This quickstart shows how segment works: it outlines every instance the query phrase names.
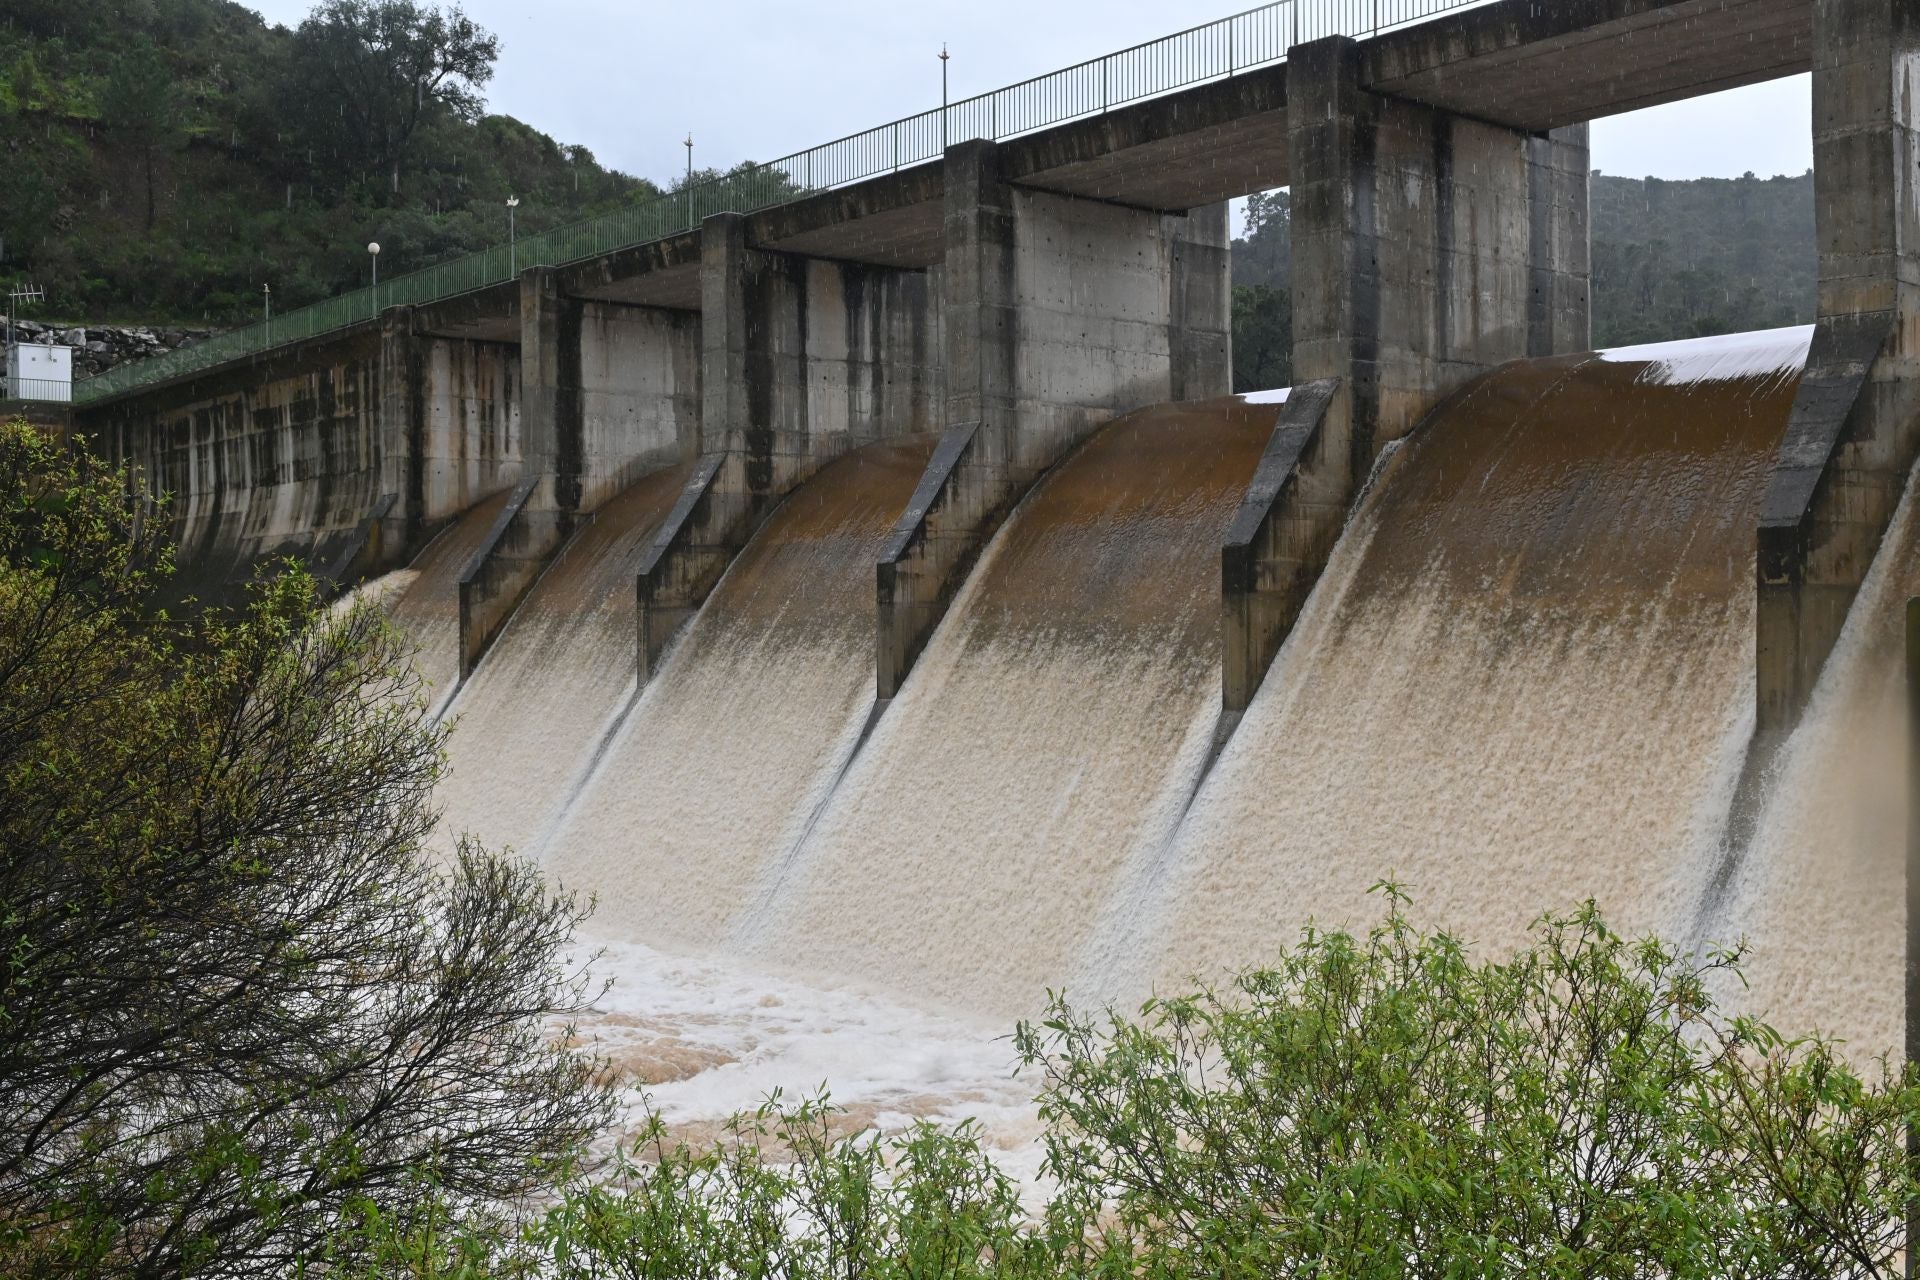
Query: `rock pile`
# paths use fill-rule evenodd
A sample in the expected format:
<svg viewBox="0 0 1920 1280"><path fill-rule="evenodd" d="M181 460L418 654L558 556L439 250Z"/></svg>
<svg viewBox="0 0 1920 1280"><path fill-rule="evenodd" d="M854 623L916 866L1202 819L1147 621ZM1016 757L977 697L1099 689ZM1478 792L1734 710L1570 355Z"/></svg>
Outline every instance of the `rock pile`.
<svg viewBox="0 0 1920 1280"><path fill-rule="evenodd" d="M168 327L64 327L20 319L17 324L17 340L21 342L61 345L73 348L73 375L76 380L102 372L126 361L160 354L196 343L212 336L215 330ZM0 314L0 342L4 342L4 316Z"/></svg>

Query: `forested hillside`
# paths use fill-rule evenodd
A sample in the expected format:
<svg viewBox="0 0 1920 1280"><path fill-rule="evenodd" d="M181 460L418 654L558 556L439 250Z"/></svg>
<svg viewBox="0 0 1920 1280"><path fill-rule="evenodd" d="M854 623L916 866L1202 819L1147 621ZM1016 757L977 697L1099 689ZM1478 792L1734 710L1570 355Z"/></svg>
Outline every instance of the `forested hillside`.
<svg viewBox="0 0 1920 1280"><path fill-rule="evenodd" d="M1816 274L1812 175L1791 177L1688 180L1635 179L1596 174L1592 182L1592 312L1594 345L1604 347L1806 323L1814 318ZM1235 385L1240 390L1290 383L1291 310L1288 283L1290 224L1285 192L1250 200L1244 236L1234 242Z"/></svg>
<svg viewBox="0 0 1920 1280"><path fill-rule="evenodd" d="M525 234L653 192L651 185L606 169L584 147L564 146L516 119L485 113L482 95L500 46L493 36L452 12L405 0L324 0L297 29L276 27L229 0L3 0L0 20L0 281L30 278L49 293L41 318L226 324L258 318L263 285L271 284L275 309L299 305L366 282L369 240L382 243L381 271L399 273L507 238L506 196L518 195L517 226Z"/></svg>

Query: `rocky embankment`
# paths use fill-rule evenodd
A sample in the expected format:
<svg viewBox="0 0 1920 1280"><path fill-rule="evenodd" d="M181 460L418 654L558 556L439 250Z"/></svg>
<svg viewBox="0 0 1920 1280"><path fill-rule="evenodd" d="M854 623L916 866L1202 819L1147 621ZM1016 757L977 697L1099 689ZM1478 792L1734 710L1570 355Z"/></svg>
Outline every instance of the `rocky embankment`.
<svg viewBox="0 0 1920 1280"><path fill-rule="evenodd" d="M48 343L73 348L73 375L76 380L99 373L130 360L145 358L188 346L212 336L215 330L157 326L71 326L51 325L22 319L17 322L17 340L24 343Z"/></svg>

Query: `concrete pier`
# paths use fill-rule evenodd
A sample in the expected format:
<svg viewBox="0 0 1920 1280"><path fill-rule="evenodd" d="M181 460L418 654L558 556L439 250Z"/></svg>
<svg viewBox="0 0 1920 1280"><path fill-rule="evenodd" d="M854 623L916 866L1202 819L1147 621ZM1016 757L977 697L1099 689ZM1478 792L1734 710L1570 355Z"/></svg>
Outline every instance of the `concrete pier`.
<svg viewBox="0 0 1920 1280"><path fill-rule="evenodd" d="M1223 706L1232 713L1246 708L1322 569L1363 483L1386 445L1404 437L1454 389L1505 360L1586 350L1590 345L1589 169L1586 125L1563 126L1543 135L1479 120L1369 90L1360 44L1335 36L1294 48L1288 57L1290 102L1317 106L1289 113L1296 399L1290 402L1222 554Z"/></svg>
<svg viewBox="0 0 1920 1280"><path fill-rule="evenodd" d="M1291 99L1323 108L1290 115L1295 378L1339 378L1326 427L1346 447L1349 485L1364 476L1382 445L1406 435L1446 392L1506 359L1587 349L1589 255L1586 127L1572 126L1542 137L1369 91L1363 86L1360 47L1351 38L1335 37L1294 48L1289 55Z"/></svg>
<svg viewBox="0 0 1920 1280"><path fill-rule="evenodd" d="M1006 512L1038 475L1095 427L1121 413L1170 400L1208 398L1229 391L1231 363L1226 208L1217 204L1177 214L1017 186L1005 176L999 147L978 140L950 147L944 161L946 435L879 568L876 690L883 699L897 691L967 568Z"/></svg>
<svg viewBox="0 0 1920 1280"><path fill-rule="evenodd" d="M1820 306L1812 351L1764 503L1757 544L1757 734L1776 738L1798 722L1920 453L1920 220L1916 220L1919 110L1911 89L1920 48L1920 4L1910 0L1814 0L1813 132Z"/></svg>
<svg viewBox="0 0 1920 1280"><path fill-rule="evenodd" d="M944 373L940 355L942 272L770 251L751 243L749 218L722 213L706 220L701 235L702 390L695 489L680 503L648 553L636 589L641 614L639 668L649 674L674 633L706 596L727 564L777 502L826 462L864 443L892 435L935 430L940 420Z"/></svg>

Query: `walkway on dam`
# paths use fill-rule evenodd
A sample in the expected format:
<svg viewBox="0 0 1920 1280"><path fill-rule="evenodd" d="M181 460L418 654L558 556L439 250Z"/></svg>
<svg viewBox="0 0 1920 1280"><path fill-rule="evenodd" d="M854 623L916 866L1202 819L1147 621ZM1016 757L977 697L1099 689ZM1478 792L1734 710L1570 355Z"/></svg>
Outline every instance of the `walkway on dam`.
<svg viewBox="0 0 1920 1280"><path fill-rule="evenodd" d="M1358 36L1365 89L1531 133L1810 70L1813 10L1809 0L1284 0L1257 9L871 130L620 212L390 280L156 359L132 363L77 385L76 401L93 405L286 349L373 328L386 308L412 304L422 334L513 343L520 341L518 273L532 266L556 266L564 295L684 311L700 311L701 218L719 212L749 212L745 242L753 248L885 267L919 269L941 263L948 242L942 214L949 144L983 138L998 142L1001 172L1014 185L1153 211L1181 212L1290 183L1287 49L1332 33Z"/></svg>

